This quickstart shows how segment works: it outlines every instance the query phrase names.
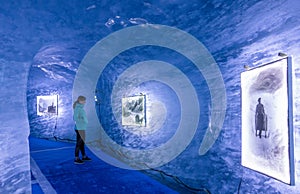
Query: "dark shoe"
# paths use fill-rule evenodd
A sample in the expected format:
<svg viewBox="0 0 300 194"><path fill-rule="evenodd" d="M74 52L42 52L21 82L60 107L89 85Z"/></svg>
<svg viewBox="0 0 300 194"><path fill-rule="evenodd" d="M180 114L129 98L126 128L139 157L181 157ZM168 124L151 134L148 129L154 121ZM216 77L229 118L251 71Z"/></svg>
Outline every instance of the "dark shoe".
<svg viewBox="0 0 300 194"><path fill-rule="evenodd" d="M85 162L83 161L82 160L78 158L79 159L75 159L74 161L74 164L83 164Z"/></svg>
<svg viewBox="0 0 300 194"><path fill-rule="evenodd" d="M91 161L92 159L86 156L87 157L82 157L82 160L85 161Z"/></svg>

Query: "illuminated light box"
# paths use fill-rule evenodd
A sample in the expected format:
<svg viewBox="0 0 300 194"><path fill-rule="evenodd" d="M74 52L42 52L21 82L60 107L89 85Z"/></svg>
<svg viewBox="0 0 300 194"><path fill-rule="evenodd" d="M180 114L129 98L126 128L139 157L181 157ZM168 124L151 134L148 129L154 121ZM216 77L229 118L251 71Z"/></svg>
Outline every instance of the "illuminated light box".
<svg viewBox="0 0 300 194"><path fill-rule="evenodd" d="M37 115L41 116L46 115L58 114L58 106L57 108L58 102L58 95L51 95L47 96L37 96Z"/></svg>
<svg viewBox="0 0 300 194"><path fill-rule="evenodd" d="M122 125L135 126L146 126L145 109L145 95L138 95L140 96L136 96L126 97L122 98Z"/></svg>
<svg viewBox="0 0 300 194"><path fill-rule="evenodd" d="M242 155L241 162L243 166L259 172L274 178L287 184L294 185L295 181L294 156L293 123L292 81L292 61L290 56L249 70L241 73L241 87L242 119Z"/></svg>

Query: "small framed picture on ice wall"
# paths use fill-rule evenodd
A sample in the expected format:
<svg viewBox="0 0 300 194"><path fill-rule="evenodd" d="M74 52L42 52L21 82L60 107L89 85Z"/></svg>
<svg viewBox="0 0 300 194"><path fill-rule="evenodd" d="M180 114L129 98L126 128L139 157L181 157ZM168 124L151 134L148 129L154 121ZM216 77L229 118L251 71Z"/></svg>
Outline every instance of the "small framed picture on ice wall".
<svg viewBox="0 0 300 194"><path fill-rule="evenodd" d="M47 96L37 96L37 115L41 116L46 115L57 114L58 112L58 95L51 95Z"/></svg>
<svg viewBox="0 0 300 194"><path fill-rule="evenodd" d="M146 126L145 109L145 95L139 95L135 96L127 97L122 98L122 125L133 126Z"/></svg>
<svg viewBox="0 0 300 194"><path fill-rule="evenodd" d="M292 78L292 62L291 57L287 57L249 70L241 73L241 77L242 129L242 156L241 161L243 166L259 172L291 185L295 184L293 126Z"/></svg>

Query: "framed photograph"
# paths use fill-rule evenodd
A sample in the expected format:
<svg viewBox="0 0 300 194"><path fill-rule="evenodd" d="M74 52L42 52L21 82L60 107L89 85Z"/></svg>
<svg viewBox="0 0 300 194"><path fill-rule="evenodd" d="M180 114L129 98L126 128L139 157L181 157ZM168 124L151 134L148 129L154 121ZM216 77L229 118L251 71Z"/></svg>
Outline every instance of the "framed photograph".
<svg viewBox="0 0 300 194"><path fill-rule="evenodd" d="M242 156L241 160L242 166L249 168L274 178L287 184L294 185L295 181L294 156L293 123L292 66L292 62L291 57L287 57L249 70L241 73L241 90L242 130Z"/></svg>
<svg viewBox="0 0 300 194"><path fill-rule="evenodd" d="M58 114L58 106L57 108L58 102L58 95L52 95L50 96L37 96L37 115L41 116L45 115L54 114Z"/></svg>
<svg viewBox="0 0 300 194"><path fill-rule="evenodd" d="M140 96L136 96L126 97L122 98L122 125L133 126L146 126L145 109L145 95L138 95Z"/></svg>

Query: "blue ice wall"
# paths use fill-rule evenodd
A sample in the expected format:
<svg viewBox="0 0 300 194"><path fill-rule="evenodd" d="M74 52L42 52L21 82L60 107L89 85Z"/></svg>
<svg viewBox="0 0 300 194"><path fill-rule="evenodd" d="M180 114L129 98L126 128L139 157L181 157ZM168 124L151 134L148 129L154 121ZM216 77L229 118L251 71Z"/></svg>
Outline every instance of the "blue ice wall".
<svg viewBox="0 0 300 194"><path fill-rule="evenodd" d="M30 132L27 114L26 92L27 88L27 81L28 71L30 67L30 61L20 61L6 58L0 60L1 68L0 78L1 88L1 101L0 105L1 109L1 126L0 139L1 146L0 148L2 157L0 161L0 193L30 193L31 191L30 183L31 179L30 175L29 154L29 146L28 137Z"/></svg>
<svg viewBox="0 0 300 194"><path fill-rule="evenodd" d="M228 1L218 0L206 2L192 1L78 1L74 2L62 1L39 2L27 1L2 2L0 10L0 42L2 50L0 54L1 108L1 148L3 155L1 162L1 191L10 192L30 192L30 183L28 145L27 138L30 132L34 136L56 140L74 141L72 114L72 95L75 77L81 62L86 53L100 40L114 32L141 24L159 24L174 27L190 34L203 43L217 63L225 83L227 104L224 124L220 134L212 148L204 155L199 155L198 151L206 129L209 125L211 96L205 79L187 58L169 49L152 46L134 48L121 53L107 65L90 95L96 95L100 102L93 106L106 133L120 146L143 150L152 149L162 144L175 134L181 115L180 99L173 88L167 84L154 80L145 82L125 95L135 95L141 91L152 98L148 102L159 101L157 115L162 116L164 122L156 118L163 126L148 136L139 136L123 128L115 117L113 108L117 106L111 96L116 80L134 64L148 60L159 60L173 65L190 80L196 91L200 111L199 124L191 142L183 152L171 161L146 173L176 189L190 191L205 188L214 193L297 193L300 189L300 178L299 111L299 52L300 48L299 19L300 4L296 0L262 1ZM277 53L281 51L293 56L294 70L295 144L296 186L289 186L266 176L242 167L240 163L241 145L240 73L244 71L244 65L255 66L278 59ZM58 115L36 116L36 95L59 95ZM139 74L131 74L132 79ZM179 184L173 177L179 178ZM89 103L94 103L92 98Z"/></svg>
<svg viewBox="0 0 300 194"><path fill-rule="evenodd" d="M33 59L29 74L27 95L28 115L29 121L31 128L31 134L32 136L50 139L55 139L74 140L74 131L70 130L74 124L72 118L72 113L69 109L72 105L72 101L70 97L72 94L73 81L79 64L81 55L79 48L66 44L56 43L41 48L36 54ZM50 96L53 95L58 95L58 113L56 114L37 115L37 96Z"/></svg>

